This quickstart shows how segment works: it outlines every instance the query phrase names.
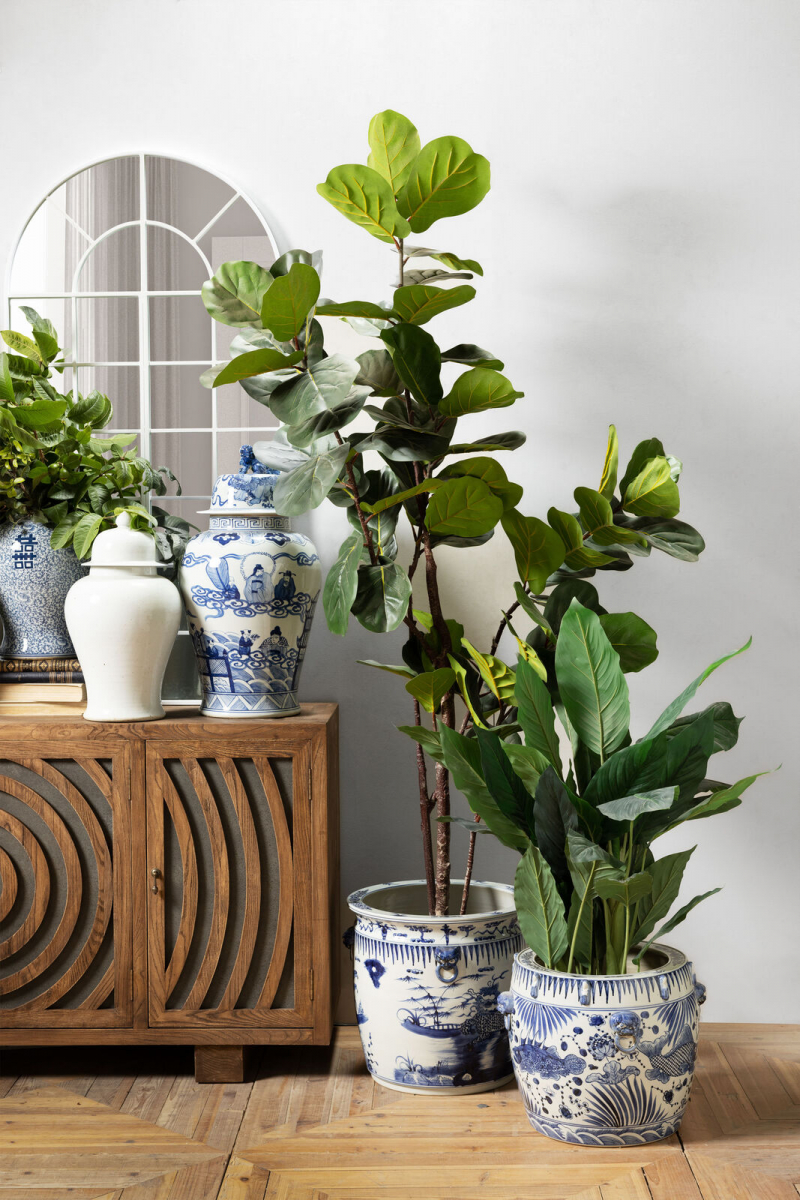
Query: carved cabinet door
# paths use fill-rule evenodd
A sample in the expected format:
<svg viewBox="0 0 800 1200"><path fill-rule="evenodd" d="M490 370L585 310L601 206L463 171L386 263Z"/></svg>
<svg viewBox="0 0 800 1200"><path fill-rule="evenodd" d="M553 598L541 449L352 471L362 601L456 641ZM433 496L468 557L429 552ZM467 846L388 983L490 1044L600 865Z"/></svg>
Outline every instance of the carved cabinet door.
<svg viewBox="0 0 800 1200"><path fill-rule="evenodd" d="M112 735L71 737L63 728L26 737L24 727L5 721L0 748L0 1027L11 1029L42 1028L123 1027L131 1024L131 919L130 910L131 746ZM36 755L26 756L20 750L35 743Z"/></svg>
<svg viewBox="0 0 800 1200"><path fill-rule="evenodd" d="M263 738L253 736L250 750L239 736L226 744L225 732L215 730L214 739L205 738L201 749L192 743L155 740L147 745L147 779L148 1015L150 1027L207 1028L233 1031L259 1027L307 1027L312 1023L310 785L311 756L308 744L284 740L274 753L265 751Z"/></svg>

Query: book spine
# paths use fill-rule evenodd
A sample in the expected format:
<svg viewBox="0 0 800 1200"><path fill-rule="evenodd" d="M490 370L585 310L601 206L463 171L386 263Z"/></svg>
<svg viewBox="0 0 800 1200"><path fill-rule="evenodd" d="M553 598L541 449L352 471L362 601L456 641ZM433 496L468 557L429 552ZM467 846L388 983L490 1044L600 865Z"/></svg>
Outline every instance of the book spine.
<svg viewBox="0 0 800 1200"><path fill-rule="evenodd" d="M79 671L5 671L0 674L0 685L16 683L47 684L81 684L85 683L83 673Z"/></svg>
<svg viewBox="0 0 800 1200"><path fill-rule="evenodd" d="M21 672L26 674L40 672L81 672L81 666L76 658L45 658L10 658L0 659L0 676L9 673Z"/></svg>

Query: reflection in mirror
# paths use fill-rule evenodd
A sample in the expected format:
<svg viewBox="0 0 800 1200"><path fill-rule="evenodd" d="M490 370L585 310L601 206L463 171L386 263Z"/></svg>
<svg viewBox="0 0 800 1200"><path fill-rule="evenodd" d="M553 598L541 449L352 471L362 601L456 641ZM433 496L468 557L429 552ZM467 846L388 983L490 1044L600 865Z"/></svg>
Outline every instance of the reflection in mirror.
<svg viewBox="0 0 800 1200"><path fill-rule="evenodd" d="M225 261L244 258L268 268L277 256L276 243L263 217L245 195L214 173L175 158L141 154L105 160L78 172L50 192L27 222L10 265L7 283L7 327L24 331L28 325L19 306L28 304L55 323L65 350L64 388L87 393L95 388L109 396L115 408L110 430L134 432L138 451L158 464L169 466L181 481L184 496L163 496L158 504L190 520L207 505L213 480L220 471L236 468L241 443L268 438L277 425L269 411L251 399L237 383L213 392L202 388L197 378L208 365L227 359L229 344L237 332L211 321L199 297L202 284ZM179 635L165 685L165 699L184 700L200 695L189 638Z"/></svg>

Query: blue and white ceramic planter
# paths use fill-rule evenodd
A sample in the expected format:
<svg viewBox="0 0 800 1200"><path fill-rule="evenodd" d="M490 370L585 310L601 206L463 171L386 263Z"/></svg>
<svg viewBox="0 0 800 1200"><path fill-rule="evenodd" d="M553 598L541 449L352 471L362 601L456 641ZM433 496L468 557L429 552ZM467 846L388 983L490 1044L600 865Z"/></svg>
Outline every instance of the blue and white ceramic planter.
<svg viewBox="0 0 800 1200"><path fill-rule="evenodd" d="M349 934L352 941L357 1018L369 1073L383 1086L423 1094L484 1092L509 1080L512 1070L503 1018L496 1005L499 992L509 984L514 956L523 944L513 904L513 888L508 885L472 882L467 915L462 916L428 917L425 882L413 881L364 888L348 896L348 905L358 919ZM462 884L453 881L451 908L458 913Z"/></svg>
<svg viewBox="0 0 800 1200"><path fill-rule="evenodd" d="M64 616L64 602L69 589L83 574L80 562L71 548L56 550L50 547L51 528L28 520L22 523L0 525L0 604L4 633L1 652L4 657L36 658L72 656L74 652Z"/></svg>
<svg viewBox="0 0 800 1200"><path fill-rule="evenodd" d="M551 1138L583 1145L637 1145L666 1138L680 1126L689 1096L696 1058L699 1006L705 999L705 989L695 982L691 964L682 953L663 945L652 945L643 963L648 969L623 976L585 976L565 974L543 968L529 948L515 957L511 990L499 996L499 1008L505 1015L516 1078L533 1128Z"/></svg>
<svg viewBox="0 0 800 1200"><path fill-rule="evenodd" d="M241 473L221 476L215 484L209 529L189 541L178 575L203 689L203 714L233 718L290 716L299 712L297 693L300 674L321 582L320 560L310 539L292 531L290 519L275 514L271 494L279 473L267 471L253 460L249 447L243 447ZM259 473L244 473L252 465Z"/></svg>

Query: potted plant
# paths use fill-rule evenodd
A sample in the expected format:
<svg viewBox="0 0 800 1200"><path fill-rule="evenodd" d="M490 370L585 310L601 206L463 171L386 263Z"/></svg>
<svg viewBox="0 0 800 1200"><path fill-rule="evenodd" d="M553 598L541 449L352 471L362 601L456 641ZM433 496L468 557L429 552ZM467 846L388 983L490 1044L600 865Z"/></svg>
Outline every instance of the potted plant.
<svg viewBox="0 0 800 1200"><path fill-rule="evenodd" d="M521 942L509 885L470 883L476 834L485 824L521 850L525 840L484 789L476 799L476 728L492 729L510 753L519 751L515 671L496 655L507 626L533 672L547 675L549 655L546 586L556 585L557 601L596 592L584 579L600 570L625 570L654 547L685 560L696 559L704 545L697 531L677 520L679 466L655 439L636 448L620 498L612 502L619 446L612 426L600 489L580 488L578 517L551 508L547 521L521 512L522 486L510 480L497 455L517 449L526 439L517 430L470 438L470 414L511 406L520 397L495 354L469 341L443 351L428 330L434 316L471 302L476 289L462 281L483 273L478 262L407 239L475 207L489 191L489 163L459 137L438 138L424 146L410 120L390 110L375 116L369 126L370 162L335 167L317 190L344 215L391 249L398 270L391 300L321 301L318 262L305 251L289 251L267 271L250 262L228 263L202 289L211 316L240 330L231 347L232 361L205 374L208 386L238 381L283 423L274 441L253 447L261 463L283 472L273 491L276 510L287 515L302 514L327 499L344 510L350 528L323 588L328 627L345 635L351 612L366 629L383 634L404 625L408 635L400 664L366 663L398 676L409 695L415 722L402 729L415 743L424 879L362 888L348 899L358 918L354 936L358 1016L369 1068L382 1083L412 1090L483 1090L511 1074L508 1050L495 1004ZM441 556L485 543L500 528L512 543L520 576L517 590L487 651L478 650L456 615L444 611L437 579ZM656 633L633 613L606 614L628 670L639 670L656 657ZM325 353L319 316L340 317L376 344L355 359ZM466 824L469 835L463 879L451 878L451 828ZM451 780L469 796L479 821L451 812ZM535 638L522 642L510 620L519 608L537 621ZM402 518L411 540L402 566L398 522ZM352 431L358 416L370 417L371 429ZM463 748L445 758L444 745Z"/></svg>
<svg viewBox="0 0 800 1200"><path fill-rule="evenodd" d="M474 766L472 806L483 811L482 792L504 818L493 831L510 844L507 829L514 828L525 846L513 890L518 917L528 949L516 956L511 989L498 999L509 1030L514 1069L532 1126L550 1137L583 1145L632 1145L660 1139L674 1132L682 1119L691 1087L697 1044L698 1007L706 997L683 953L660 943L695 907L719 888L694 897L670 916L692 848L655 858L652 847L657 838L687 821L702 819L735 808L758 774L729 785L706 777L711 756L736 744L740 720L726 701L685 716L682 712L706 678L734 654L711 664L667 707L641 739L631 742L628 690L621 660L597 613L574 598L560 611L551 597L548 636L554 669L546 684L521 656L516 675L517 716L525 742L512 750L495 731L479 729L468 753ZM450 732L441 739L444 759L456 773L463 768L466 743ZM556 727L557 715L570 739L572 762L564 769Z"/></svg>
<svg viewBox="0 0 800 1200"><path fill-rule="evenodd" d="M0 353L0 601L4 630L3 653L9 657L65 656L73 653L64 618L64 599L72 584L82 576L80 561L88 556L97 533L113 526L117 513L128 512L132 528L151 531L165 560L174 558L190 533L188 522L160 510L147 511L144 501L148 493L163 495L174 476L167 467L155 468L144 458L124 449L136 435L96 436L111 420L113 404L96 390L87 395L58 393L52 382L53 374L64 370L55 327L29 307L23 310L32 327L32 338L8 329L1 334L12 353Z"/></svg>

